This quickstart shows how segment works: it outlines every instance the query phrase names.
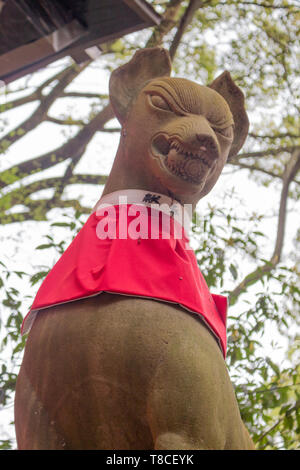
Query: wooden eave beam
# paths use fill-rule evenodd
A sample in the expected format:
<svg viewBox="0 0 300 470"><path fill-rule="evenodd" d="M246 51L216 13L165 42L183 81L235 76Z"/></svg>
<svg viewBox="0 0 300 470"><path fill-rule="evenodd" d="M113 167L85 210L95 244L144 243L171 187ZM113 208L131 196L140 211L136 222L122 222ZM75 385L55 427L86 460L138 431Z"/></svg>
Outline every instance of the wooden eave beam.
<svg viewBox="0 0 300 470"><path fill-rule="evenodd" d="M139 15L147 24L152 25L157 25L161 22L161 18L159 14L155 12L155 11L152 6L149 5L146 1L142 0L123 0L128 6L129 7Z"/></svg>

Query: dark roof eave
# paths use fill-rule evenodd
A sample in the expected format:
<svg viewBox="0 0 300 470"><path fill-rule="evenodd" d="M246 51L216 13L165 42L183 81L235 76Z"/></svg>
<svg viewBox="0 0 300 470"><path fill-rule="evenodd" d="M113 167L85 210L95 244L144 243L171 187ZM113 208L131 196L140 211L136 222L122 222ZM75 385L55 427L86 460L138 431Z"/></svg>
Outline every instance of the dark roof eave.
<svg viewBox="0 0 300 470"><path fill-rule="evenodd" d="M66 56L72 56L79 63L89 59L88 55L85 51L89 48L100 45L128 34L148 27L158 25L161 21L161 16L144 0L122 0L124 4L136 14L136 22L133 24L123 24L119 30L113 32L108 29L103 36L95 34L95 29L87 31L87 38L83 39L86 34L83 27L75 20L50 34L28 44L24 44L19 47L1 55L0 62L2 58L2 67L0 79L5 83L9 83L29 73L31 73L49 64ZM65 39L68 35L62 34L63 41L57 48L53 45L58 42L53 38L56 34L60 34L61 30L73 27L69 42L64 43Z"/></svg>
<svg viewBox="0 0 300 470"><path fill-rule="evenodd" d="M160 24L162 18L161 17L154 9L150 4L143 0L122 0L133 10L150 26L152 26Z"/></svg>

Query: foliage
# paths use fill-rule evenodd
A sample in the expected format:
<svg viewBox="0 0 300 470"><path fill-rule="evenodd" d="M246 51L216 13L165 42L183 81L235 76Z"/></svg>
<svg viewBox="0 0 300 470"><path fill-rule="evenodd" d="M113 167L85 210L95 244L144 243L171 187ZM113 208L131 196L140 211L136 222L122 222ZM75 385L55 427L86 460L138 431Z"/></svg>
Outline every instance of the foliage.
<svg viewBox="0 0 300 470"><path fill-rule="evenodd" d="M206 84L227 68L246 94L246 102L251 124L249 136L241 153L229 159L227 173L243 175L274 192L274 229L271 237L261 227L267 214L247 213L234 193L220 195L219 199L207 203L194 221L191 238L200 267L211 289L228 295L230 304L228 323L228 348L227 363L244 420L259 449L299 449L300 421L300 368L298 327L300 304L299 259L295 254L299 246L300 226L293 227L295 250L286 247L288 207L298 211L300 183L298 175L300 166L299 97L299 9L295 0L202 0L152 0L153 7L164 17L160 26L124 37L103 46L103 55L96 61L75 66L69 59L21 81L22 91L13 85L5 87L0 120L0 221L13 228L29 221L47 225L47 233L36 249L37 257L42 253L47 254L47 265L19 269L2 253L0 263L1 318L0 323L0 405L5 411L12 403L17 375L26 338L20 338L20 325L35 292L54 262L66 248L81 226L91 209L91 204L83 204L81 199L86 187L92 188L105 183L107 176L91 169L94 157L87 152L97 139L113 138L119 130L111 121L114 117L108 102L107 90L82 90L77 84L81 77L94 71L109 71L125 61L139 47L162 45L171 51L174 74ZM23 160L13 151L30 137L37 140L41 126L58 129L55 144L42 154L39 150ZM279 346L268 339L268 331L276 331L283 342L285 360L277 363L274 356ZM51 228L51 210L72 211L56 219ZM4 437L0 442L0 450L14 447L13 439ZM79 187L79 198L70 196L73 185ZM13 123L12 117L19 113L23 119ZM266 352L266 341L270 343Z"/></svg>
<svg viewBox="0 0 300 470"><path fill-rule="evenodd" d="M299 337L291 331L299 318L300 302L299 275L295 270L280 264L264 279L255 282L252 289L239 305L239 309L232 313L229 307L227 331L228 339L227 362L239 404L242 417L249 429L258 449L299 449L300 425L300 370ZM245 220L235 215L236 202L231 194L232 207L221 209L207 205L206 211L196 218L192 229L196 255L202 271L211 290L229 295L231 291L223 288L230 286L230 277L233 283L241 278L240 263L264 262L260 255L265 251L261 245L261 239L266 237L256 227L261 218L256 216L256 221L247 230ZM278 347L275 341L271 346L271 353L266 353L267 330L278 331L285 337L289 337L290 353L285 365L276 363L272 356ZM228 202L225 197L224 206Z"/></svg>

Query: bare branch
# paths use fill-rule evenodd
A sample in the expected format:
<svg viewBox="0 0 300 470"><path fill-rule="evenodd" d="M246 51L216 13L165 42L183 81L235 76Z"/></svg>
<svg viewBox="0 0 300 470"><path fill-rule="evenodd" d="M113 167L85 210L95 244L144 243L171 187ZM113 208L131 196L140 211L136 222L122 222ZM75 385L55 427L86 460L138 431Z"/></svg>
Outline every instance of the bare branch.
<svg viewBox="0 0 300 470"><path fill-rule="evenodd" d="M61 72L61 77L56 86L52 89L48 95L42 97L40 104L37 108L28 119L27 119L17 127L1 138L1 142L5 142L5 150L9 146L16 142L21 138L27 133L35 128L39 124L45 120L49 109L65 88L70 83L80 74L87 65L80 67L76 66L75 68L73 65ZM35 92L39 94L41 90ZM45 84L43 84L44 89Z"/></svg>
<svg viewBox="0 0 300 470"><path fill-rule="evenodd" d="M3 196L0 200L0 223L4 224L8 221L12 214L7 214L7 211L13 207L20 204L24 205L29 208L28 216L25 220L37 220L32 212L33 208L37 213L38 205L41 202L41 211L42 213L56 207L60 207L73 206L70 202L61 199L61 193L51 199L39 200L35 200L31 199L31 195L39 191L46 189L57 188L61 185L62 177L50 177L25 185L10 192ZM65 177L64 188L69 185L80 184L103 185L107 179L106 175L74 174Z"/></svg>
<svg viewBox="0 0 300 470"><path fill-rule="evenodd" d="M64 70L61 70L57 73L46 80L30 94L24 97L9 101L4 104L5 110L10 110L27 103L32 102L36 100L41 100L43 97L43 90L53 82L62 78L64 74L66 69L62 69ZM23 91L23 89L17 89L16 92ZM74 65L70 66L74 68ZM8 93L12 93L14 92L10 92Z"/></svg>
<svg viewBox="0 0 300 470"><path fill-rule="evenodd" d="M300 134L296 135L298 134L288 133L288 132L286 133L280 133L272 135L261 135L253 133L249 133L248 135L256 139L268 139L287 138L300 138Z"/></svg>
<svg viewBox="0 0 300 470"><path fill-rule="evenodd" d="M242 153L228 159L228 163L236 163L239 159L246 158L264 157L270 155L277 155L284 152L291 153L296 150L300 149L300 146L286 146L284 147L279 147L267 149L262 151L252 152Z"/></svg>
<svg viewBox="0 0 300 470"><path fill-rule="evenodd" d="M152 47L161 45L164 37L167 34L175 27L177 23L178 15L183 0L170 0L165 7L165 11L163 15L163 19L159 25L155 27L152 34L145 47Z"/></svg>
<svg viewBox="0 0 300 470"><path fill-rule="evenodd" d="M277 237L273 254L271 260L272 264L278 263L280 260L283 244L285 227L286 223L286 215L288 195L289 188L290 184L293 180L300 168L300 151L295 151L292 155L289 161L286 166L285 172L283 176L283 185L281 194L278 223Z"/></svg>
<svg viewBox="0 0 300 470"><path fill-rule="evenodd" d="M277 178L282 180L283 176L282 174L277 174L269 170L267 170L263 168L258 167L256 164L251 165L249 164L245 164L241 162L237 161L238 162L230 162L230 164L237 167L241 169L246 169L251 171L255 171L263 173L273 178ZM300 185L300 181L298 181L295 179L294 178L294 183L298 185ZM237 170L236 170L234 171L239 171Z"/></svg>
<svg viewBox="0 0 300 470"><path fill-rule="evenodd" d="M50 210L58 207L63 208L71 207L83 213L88 214L91 212L91 208L82 206L78 200L70 199L72 200L58 200L50 202L48 199L42 199L38 200L35 200L30 203L28 212L21 212L9 214L5 214L1 215L1 224L8 224L16 222L31 221L47 221L47 214Z"/></svg>
<svg viewBox="0 0 300 470"><path fill-rule="evenodd" d="M64 189L67 184L69 179L72 177L75 167L81 158L83 154L85 149L82 149L82 153L78 153L69 163L64 175L56 186L56 189L54 195L52 199L55 200L59 200L61 197L63 193Z"/></svg>
<svg viewBox="0 0 300 470"><path fill-rule="evenodd" d="M101 132L112 133L119 133L121 132L121 128L104 128L100 130Z"/></svg>
<svg viewBox="0 0 300 470"><path fill-rule="evenodd" d="M34 92L29 95L10 101L6 102L1 105L2 107L2 112L8 111L28 103L33 102L40 99L40 95L38 91L36 89Z"/></svg>
<svg viewBox="0 0 300 470"><path fill-rule="evenodd" d="M61 97L68 97L87 98L97 98L102 100L106 99L107 101L108 99L109 98L107 94L101 94L85 92L78 92L72 91L74 92L66 92L62 93Z"/></svg>
<svg viewBox="0 0 300 470"><path fill-rule="evenodd" d="M47 115L46 120L53 123L60 125L66 126L71 125L69 126L76 125L82 127L87 124L86 123L86 122L82 120L76 120L71 118L61 119L57 118ZM99 129L100 132L109 133L119 133L121 132L121 128L117 127L115 128L107 128Z"/></svg>
<svg viewBox="0 0 300 470"><path fill-rule="evenodd" d="M258 171L263 173L274 178L277 178L282 179L282 175L277 174L268 170L266 170L262 168L257 167L255 164L253 165L241 163L242 162L236 161L238 162L230 162L230 164L231 164L238 167L238 168L247 169L251 171Z"/></svg>
<svg viewBox="0 0 300 470"><path fill-rule="evenodd" d="M267 9L286 9L296 13L297 11L298 10L293 10L293 5L277 5L265 3L259 3L252 1L240 1L238 2L237 2L239 6L242 6L246 5L264 8ZM226 2L219 2L218 5L224 6L228 6L228 2L224 1Z"/></svg>
<svg viewBox="0 0 300 470"><path fill-rule="evenodd" d="M47 115L45 119L46 121L54 123L60 125L76 125L81 127L85 125L86 123L82 120L73 120L72 118L62 119L57 118Z"/></svg>
<svg viewBox="0 0 300 470"><path fill-rule="evenodd" d="M171 45L169 50L172 61L173 60L175 56L176 52L181 40L184 33L191 22L196 12L203 4L202 0L190 0L189 4L185 11L184 15L182 17L179 25Z"/></svg>
<svg viewBox="0 0 300 470"><path fill-rule="evenodd" d="M263 278L266 274L270 273L280 261L283 245L286 222L287 206L289 187L291 183L300 169L300 151L295 151L292 155L288 163L287 163L283 177L283 183L281 192L280 203L277 227L277 234L273 253L270 260L246 276L242 282L229 294L229 302L232 306L237 300L239 295L245 291L247 287L258 280Z"/></svg>
<svg viewBox="0 0 300 470"><path fill-rule="evenodd" d="M43 155L19 164L0 173L0 188L19 180L27 176L51 167L69 158L75 158L80 154L81 154L96 132L103 128L106 123L115 116L110 105L108 105L101 111L72 138L59 148L49 152Z"/></svg>

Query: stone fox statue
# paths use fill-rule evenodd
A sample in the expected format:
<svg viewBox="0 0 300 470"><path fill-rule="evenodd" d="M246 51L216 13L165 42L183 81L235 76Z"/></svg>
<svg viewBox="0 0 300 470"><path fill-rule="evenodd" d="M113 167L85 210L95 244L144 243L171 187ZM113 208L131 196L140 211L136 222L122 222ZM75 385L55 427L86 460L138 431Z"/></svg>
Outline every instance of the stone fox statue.
<svg viewBox="0 0 300 470"><path fill-rule="evenodd" d="M189 247L186 227L176 215L187 207L192 207L214 187L230 154L235 156L247 138L248 126L243 95L227 71L206 87L185 79L170 77L171 64L168 52L160 47L138 51L129 62L112 72L110 83L110 100L116 115L122 126L119 148L101 198L86 223L43 282L22 327L22 332L29 332L23 360L17 382L15 400L15 423L18 449L87 449L118 450L161 449L253 449L253 443L242 421L224 360L226 352L226 299L218 294L211 294L198 267L194 253Z"/></svg>

